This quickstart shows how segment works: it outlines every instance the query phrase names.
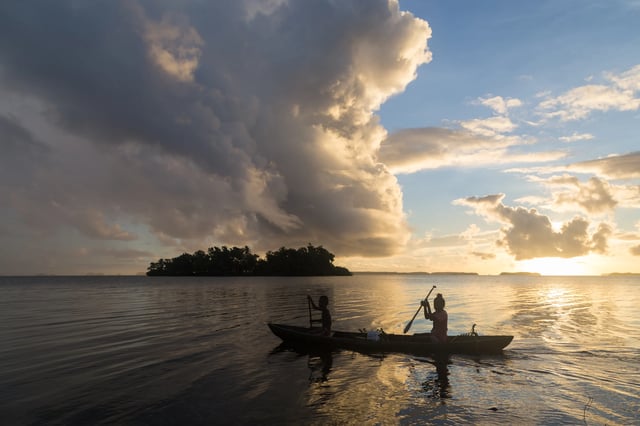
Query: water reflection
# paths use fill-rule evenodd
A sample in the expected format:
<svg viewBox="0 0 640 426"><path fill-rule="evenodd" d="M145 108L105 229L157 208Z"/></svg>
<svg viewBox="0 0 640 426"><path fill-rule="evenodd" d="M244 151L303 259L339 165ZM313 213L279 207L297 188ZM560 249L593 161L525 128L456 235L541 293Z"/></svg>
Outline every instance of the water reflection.
<svg viewBox="0 0 640 426"><path fill-rule="evenodd" d="M327 381L333 365L333 356L331 352L324 352L316 355L308 354L308 360L307 365L310 371L309 381L312 383L321 383Z"/></svg>
<svg viewBox="0 0 640 426"><path fill-rule="evenodd" d="M270 355L286 352L292 352L301 357L308 357L307 366L309 369L309 383L320 383L328 381L330 372L332 371L333 363L333 354L330 350L326 351L319 349L312 350L302 345L295 345L287 342L283 342L273 349L270 353Z"/></svg>
<svg viewBox="0 0 640 426"><path fill-rule="evenodd" d="M422 384L422 388L428 398L439 400L444 404L446 399L451 398L450 392L449 373L449 364L451 364L449 356L436 356L433 361L424 359L420 360L433 365L435 369L427 374L426 380Z"/></svg>
<svg viewBox="0 0 640 426"><path fill-rule="evenodd" d="M453 363L448 355L433 357L408 357L404 355L388 354L370 354L341 350L327 351L286 343L282 343L271 351L270 355L277 355L285 352L296 354L295 358L288 358L287 363L293 362L297 364L305 358L308 371L308 386L305 391L307 406L313 409L315 418L325 420L329 418L336 423L356 424L360 422L382 424L394 424L405 415L407 404L412 394L434 402L429 411L445 406L452 397L449 366ZM358 411L357 421L353 410ZM298 378L291 377L292 382Z"/></svg>

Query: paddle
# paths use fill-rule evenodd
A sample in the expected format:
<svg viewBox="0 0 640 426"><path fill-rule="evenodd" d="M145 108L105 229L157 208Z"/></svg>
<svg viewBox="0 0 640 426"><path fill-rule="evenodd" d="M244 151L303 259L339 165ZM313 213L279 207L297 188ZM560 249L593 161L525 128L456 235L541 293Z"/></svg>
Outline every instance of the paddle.
<svg viewBox="0 0 640 426"><path fill-rule="evenodd" d="M413 322L415 318L422 308L422 305L420 305L420 306L416 312L413 317L410 321L405 327L404 329L404 333L406 334L412 325ZM425 300L427 300L434 288L435 290L436 286L437 285L434 285L429 292L425 298Z"/></svg>

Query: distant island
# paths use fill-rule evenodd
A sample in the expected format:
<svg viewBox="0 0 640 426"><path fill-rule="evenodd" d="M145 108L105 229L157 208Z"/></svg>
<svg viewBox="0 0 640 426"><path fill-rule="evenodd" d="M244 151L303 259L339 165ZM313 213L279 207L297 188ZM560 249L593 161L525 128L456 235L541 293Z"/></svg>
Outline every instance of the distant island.
<svg viewBox="0 0 640 426"><path fill-rule="evenodd" d="M404 272L382 271L355 271L352 273L359 275L475 275L480 275L476 272L453 272L455 271L447 272L424 272L420 271L414 272Z"/></svg>
<svg viewBox="0 0 640 426"><path fill-rule="evenodd" d="M146 275L151 276L328 276L332 275L345 276L353 275L347 268L333 265L334 255L321 246L317 247L310 245L296 249L282 247L276 251L268 251L264 260L252 253L249 247L211 247L207 251L199 250L192 254L186 253L171 259L161 259L157 262L152 262L148 268Z"/></svg>
<svg viewBox="0 0 640 426"><path fill-rule="evenodd" d="M480 275L476 272L463 272L447 271L444 271L440 272L432 272L428 274L433 275L472 275L470 276Z"/></svg>
<svg viewBox="0 0 640 426"><path fill-rule="evenodd" d="M501 272L500 275L509 276L513 275L520 276L541 276L541 274L536 272Z"/></svg>
<svg viewBox="0 0 640 426"><path fill-rule="evenodd" d="M625 273L619 272L615 272L617 273L611 273L603 274L603 276L610 276L614 277L618 276L629 277L629 276L632 277L640 276L640 273L624 272Z"/></svg>

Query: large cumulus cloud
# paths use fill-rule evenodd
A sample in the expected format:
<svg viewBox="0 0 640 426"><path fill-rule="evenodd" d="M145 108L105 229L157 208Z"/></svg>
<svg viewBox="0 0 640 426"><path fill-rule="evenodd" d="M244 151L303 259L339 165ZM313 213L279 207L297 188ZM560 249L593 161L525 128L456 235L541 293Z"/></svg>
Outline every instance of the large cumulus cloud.
<svg viewBox="0 0 640 426"><path fill-rule="evenodd" d="M0 212L5 217L18 215L23 223L52 233L61 226L72 227L85 238L127 242L134 241L141 226L165 240L251 245L259 250L287 244L321 243L341 255L387 255L403 245L408 237L400 188L394 176L377 161L377 150L386 133L374 113L383 101L402 90L414 77L418 66L430 60L426 42L431 33L427 23L401 11L396 0L232 1L168 1L26 2L9 0L0 4L0 90L5 101L0 101L0 126L9 131L3 134L1 163L6 179L0 185L0 196L9 202Z"/></svg>
<svg viewBox="0 0 640 426"><path fill-rule="evenodd" d="M504 194L498 194L482 197L471 197L456 200L455 204L472 207L476 213L482 215L488 220L502 223L501 236L497 243L513 255L516 260L523 260L544 257L554 257L569 258L586 255L590 253L606 253L608 246L608 239L613 231L610 225L603 222L598 225L595 230L590 230L591 224L587 219L578 216L563 224L559 229L555 229L549 217L544 215L533 209L528 209L521 207L511 207L503 204Z"/></svg>

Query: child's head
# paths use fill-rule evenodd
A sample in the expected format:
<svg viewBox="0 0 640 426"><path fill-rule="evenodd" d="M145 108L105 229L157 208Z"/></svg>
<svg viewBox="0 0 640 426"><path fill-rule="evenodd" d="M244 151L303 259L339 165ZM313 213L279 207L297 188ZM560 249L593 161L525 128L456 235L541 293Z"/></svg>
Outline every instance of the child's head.
<svg viewBox="0 0 640 426"><path fill-rule="evenodd" d="M445 305L445 301L441 293L438 293L433 303L436 310L440 310L444 309Z"/></svg>
<svg viewBox="0 0 640 426"><path fill-rule="evenodd" d="M324 307L328 306L329 302L329 300L327 296L325 295L321 296L320 295L319 302L319 306L324 308Z"/></svg>

